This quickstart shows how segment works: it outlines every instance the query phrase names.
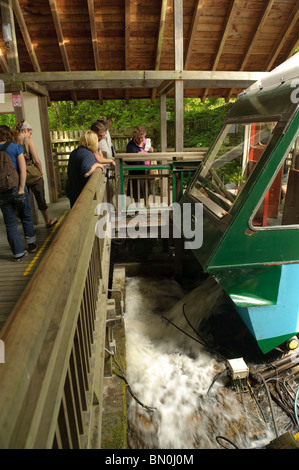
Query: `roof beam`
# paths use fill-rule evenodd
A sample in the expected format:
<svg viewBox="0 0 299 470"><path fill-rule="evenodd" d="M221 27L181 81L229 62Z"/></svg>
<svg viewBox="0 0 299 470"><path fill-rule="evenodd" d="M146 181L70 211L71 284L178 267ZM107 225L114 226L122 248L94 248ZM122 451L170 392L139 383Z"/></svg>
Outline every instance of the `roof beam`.
<svg viewBox="0 0 299 470"><path fill-rule="evenodd" d="M249 41L249 45L240 65L239 70L244 70L252 50L257 37L263 28L266 20L272 8L273 4L275 0L271 0L267 2L266 3L261 13L259 20Z"/></svg>
<svg viewBox="0 0 299 470"><path fill-rule="evenodd" d="M125 70L128 70L130 67L130 0L125 0ZM125 94L125 100L127 104L129 101L129 91L127 88Z"/></svg>
<svg viewBox="0 0 299 470"><path fill-rule="evenodd" d="M174 24L173 28L174 38L174 55L175 61L174 66L179 75L180 79L175 81L174 94L175 111L174 134L174 143L176 151L183 151L184 131L184 83L182 79L183 65L184 67L183 58L183 0L173 0L173 20Z"/></svg>
<svg viewBox="0 0 299 470"><path fill-rule="evenodd" d="M272 8L273 4L275 0L271 0L267 1L264 7L261 12L259 19L256 26L255 25L254 31L249 41L249 45L244 55L241 63L239 69L240 71L244 70L246 64L248 60L258 35L260 33L264 26L266 20ZM231 89L226 97L226 101L229 101L232 95L233 91L233 89Z"/></svg>
<svg viewBox="0 0 299 470"><path fill-rule="evenodd" d="M34 69L37 73L41 71L37 57L30 37L27 26L25 22L23 14L20 6L18 0L12 0L12 4L14 12L15 15L22 35L29 55Z"/></svg>
<svg viewBox="0 0 299 470"><path fill-rule="evenodd" d="M159 70L160 69L160 65L162 49L162 45L163 41L165 24L166 14L167 0L162 0L161 10L160 17L159 33L158 36L156 53L155 70ZM154 102L156 96L157 90L155 87L152 91L151 101Z"/></svg>
<svg viewBox="0 0 299 470"><path fill-rule="evenodd" d="M12 0L1 0L1 12L2 24L10 25L12 37L12 41L5 44L7 56L8 69L10 73L19 73L20 71L17 43L16 39L15 26L14 15L12 5ZM24 117L24 109L23 102L19 108L14 106L14 110L16 122L20 122ZM18 84L14 83L10 92L14 93L19 94L22 89L22 83ZM9 91L5 87L5 92Z"/></svg>
<svg viewBox="0 0 299 470"><path fill-rule="evenodd" d="M275 61L283 46L285 41L290 33L292 29L295 25L298 19L299 15L299 1L298 1L292 12L290 16L290 21L285 27L278 39L274 47L271 55L266 64L265 69L265 70L270 71Z"/></svg>
<svg viewBox="0 0 299 470"><path fill-rule="evenodd" d="M95 66L96 71L101 69L100 65L99 50L97 36L95 17L94 0L88 0L88 8L90 24L93 51ZM101 89L99 89L98 92L100 104L103 104L103 94Z"/></svg>
<svg viewBox="0 0 299 470"><path fill-rule="evenodd" d="M143 71L137 70L118 71L87 71L77 72L73 71L67 72L35 72L4 74L0 74L0 78L4 81L6 88L16 86L16 84L30 82L37 82L49 90L72 90L106 88L151 88L160 87L161 93L164 84L169 86L170 82L183 79L185 88L246 88L267 74L265 72L207 71L151 71L147 70Z"/></svg>
<svg viewBox="0 0 299 470"><path fill-rule="evenodd" d="M202 7L204 2L204 0L197 0L197 3L195 7L193 16L192 21L191 29L186 50L184 64L184 69L188 68L192 51L196 34Z"/></svg>
<svg viewBox="0 0 299 470"><path fill-rule="evenodd" d="M64 66L64 67L66 71L71 71L70 66L68 58L68 56L64 39L61 24L58 13L57 5L56 4L56 0L49 0L49 3L53 19L56 32L58 40ZM75 91L72 91L71 93L74 104L77 105L77 99ZM34 81L38 81L36 80L31 80Z"/></svg>
<svg viewBox="0 0 299 470"><path fill-rule="evenodd" d="M12 0L2 0L1 3L1 12L2 24L8 24L11 26L12 36L12 42L9 42L6 46L7 57L8 69L10 73L16 73L20 72L20 68L19 64L18 55L17 43L16 39L14 18L12 6Z"/></svg>
<svg viewBox="0 0 299 470"><path fill-rule="evenodd" d="M3 53L1 47L0 50L0 62L2 69L4 73L9 73L8 64L6 59Z"/></svg>
<svg viewBox="0 0 299 470"><path fill-rule="evenodd" d="M35 82L26 82L25 86L25 90L40 96L45 96L47 99L47 103L49 107L51 103L48 91L46 88Z"/></svg>
<svg viewBox="0 0 299 470"><path fill-rule="evenodd" d="M233 18L238 7L238 0L231 0L231 1L226 18L222 37L219 45L217 51L212 68L212 70L216 70L218 66L220 58L222 54L229 31L230 30ZM208 93L208 89L205 89L202 98L203 103Z"/></svg>

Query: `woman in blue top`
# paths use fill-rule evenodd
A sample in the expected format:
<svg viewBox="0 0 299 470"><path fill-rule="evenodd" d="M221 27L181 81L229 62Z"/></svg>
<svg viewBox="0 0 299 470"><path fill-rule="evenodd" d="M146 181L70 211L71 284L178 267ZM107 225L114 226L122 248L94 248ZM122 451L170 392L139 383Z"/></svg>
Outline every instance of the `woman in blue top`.
<svg viewBox="0 0 299 470"><path fill-rule="evenodd" d="M9 128L4 125L0 125L0 151L6 142L11 142L5 150L11 158L16 169L19 175L19 186L8 191L0 193L0 205L6 228L7 238L15 260L19 261L27 254L22 239L18 230L18 226L17 213L21 221L23 228L24 235L28 245L28 251L33 252L36 250L36 236L31 215L30 202L27 188L25 184L26 178L26 166L22 147L12 142L13 136Z"/></svg>
<svg viewBox="0 0 299 470"><path fill-rule="evenodd" d="M67 172L68 178L66 185L66 195L70 201L70 205L72 208L87 182L89 177L96 168L104 169L103 165L97 161L95 155L97 155L98 149L98 138L96 133L88 129L81 137L78 144L79 144L77 148L71 152L69 159Z"/></svg>

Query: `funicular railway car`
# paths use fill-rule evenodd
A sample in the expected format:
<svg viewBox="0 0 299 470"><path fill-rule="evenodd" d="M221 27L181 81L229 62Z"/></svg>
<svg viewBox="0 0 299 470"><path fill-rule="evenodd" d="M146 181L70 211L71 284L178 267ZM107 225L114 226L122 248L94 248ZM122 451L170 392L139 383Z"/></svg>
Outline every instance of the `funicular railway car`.
<svg viewBox="0 0 299 470"><path fill-rule="evenodd" d="M230 110L218 135L198 169L181 202L203 203L203 245L194 252L197 259L205 271L214 277L231 298L239 314L256 340L264 355L299 332L299 55L298 53L260 81L241 94Z"/></svg>

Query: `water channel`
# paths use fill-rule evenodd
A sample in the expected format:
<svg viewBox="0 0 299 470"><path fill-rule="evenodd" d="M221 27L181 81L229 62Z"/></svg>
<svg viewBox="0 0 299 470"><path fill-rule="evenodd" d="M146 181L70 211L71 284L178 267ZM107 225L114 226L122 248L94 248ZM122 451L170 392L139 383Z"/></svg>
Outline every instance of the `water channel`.
<svg viewBox="0 0 299 470"><path fill-rule="evenodd" d="M165 278L127 277L125 319L127 359L126 377L134 398L130 399L128 409L128 447L134 449L207 449L234 448L249 449L262 448L276 437L269 405L264 391L259 392L263 410L253 398L251 390L241 384L238 389L227 374L227 359L243 357L250 368L258 366L259 361L263 362L263 358L259 356L243 328L235 318L227 299L220 287L211 279L206 279L190 291L186 291L173 279ZM275 419L280 435L290 428L289 418L278 407L275 411Z"/></svg>

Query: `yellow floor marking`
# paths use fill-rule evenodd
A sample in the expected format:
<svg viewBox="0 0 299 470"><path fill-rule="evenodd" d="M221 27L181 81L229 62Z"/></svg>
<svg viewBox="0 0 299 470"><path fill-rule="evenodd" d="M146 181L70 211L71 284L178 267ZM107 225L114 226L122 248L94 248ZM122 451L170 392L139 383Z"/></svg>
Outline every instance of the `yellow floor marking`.
<svg viewBox="0 0 299 470"><path fill-rule="evenodd" d="M23 274L23 276L27 276L30 272L36 262L44 250L46 246L65 217L69 211L65 211L53 228L50 234L45 241L42 246L39 250L36 255L31 262Z"/></svg>

